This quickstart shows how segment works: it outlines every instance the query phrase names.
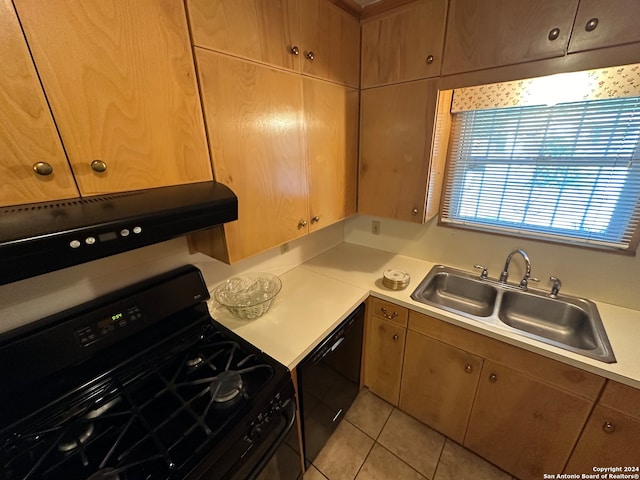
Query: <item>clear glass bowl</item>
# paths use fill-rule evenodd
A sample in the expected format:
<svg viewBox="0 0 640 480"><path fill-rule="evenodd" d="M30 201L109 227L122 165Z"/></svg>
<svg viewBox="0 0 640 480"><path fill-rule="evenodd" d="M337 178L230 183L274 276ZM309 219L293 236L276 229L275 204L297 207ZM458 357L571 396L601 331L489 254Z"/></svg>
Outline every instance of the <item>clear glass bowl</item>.
<svg viewBox="0 0 640 480"><path fill-rule="evenodd" d="M268 311L271 307L275 298L280 291L282 286L281 281L277 276L265 273L251 273L229 279L217 287L213 293L215 300L230 311L234 315L239 318L248 320L258 318Z"/></svg>

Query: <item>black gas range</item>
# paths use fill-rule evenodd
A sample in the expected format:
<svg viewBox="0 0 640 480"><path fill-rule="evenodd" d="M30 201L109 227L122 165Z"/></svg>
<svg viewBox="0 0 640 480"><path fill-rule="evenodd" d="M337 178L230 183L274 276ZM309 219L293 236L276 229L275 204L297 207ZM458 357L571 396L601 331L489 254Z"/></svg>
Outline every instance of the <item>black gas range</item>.
<svg viewBox="0 0 640 480"><path fill-rule="evenodd" d="M0 336L0 479L124 480L189 479L205 480L254 478L287 435L295 420L294 390L289 370L209 317L206 301L210 297L199 269L187 265Z"/></svg>

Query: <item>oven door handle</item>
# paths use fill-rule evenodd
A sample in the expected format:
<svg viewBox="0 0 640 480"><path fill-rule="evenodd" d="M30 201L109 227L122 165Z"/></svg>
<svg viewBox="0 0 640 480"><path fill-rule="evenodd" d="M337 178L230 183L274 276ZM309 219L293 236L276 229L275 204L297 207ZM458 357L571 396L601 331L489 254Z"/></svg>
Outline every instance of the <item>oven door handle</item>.
<svg viewBox="0 0 640 480"><path fill-rule="evenodd" d="M267 464L283 442L295 423L296 415L296 410L294 401L290 398L282 411L282 414L287 421L286 426L283 430L277 437L272 444L260 459L246 478L248 480L255 480Z"/></svg>

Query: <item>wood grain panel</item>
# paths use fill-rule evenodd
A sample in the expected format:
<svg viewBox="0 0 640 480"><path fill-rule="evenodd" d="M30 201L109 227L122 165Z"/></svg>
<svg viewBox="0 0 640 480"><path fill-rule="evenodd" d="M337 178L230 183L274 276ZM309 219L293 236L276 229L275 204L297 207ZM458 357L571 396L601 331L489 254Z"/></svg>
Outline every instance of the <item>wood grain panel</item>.
<svg viewBox="0 0 640 480"><path fill-rule="evenodd" d="M2 34L0 45L0 60L2 64L0 71L0 162L0 206L77 197L79 195L41 87L24 38L13 6L10 0L0 0L0 30ZM46 176L37 175L31 167L37 162L48 162L53 168L53 174Z"/></svg>
<svg viewBox="0 0 640 480"><path fill-rule="evenodd" d="M356 210L357 184L358 109L359 103L359 94L357 90L305 77L303 83L306 139L307 151L307 167L309 200L310 232L325 227L354 214ZM319 218L318 222L313 221L314 216Z"/></svg>
<svg viewBox="0 0 640 480"><path fill-rule="evenodd" d="M438 79L431 79L369 89L361 92L361 128L358 205L359 213L420 223L424 221L429 172L432 135L438 96Z"/></svg>
<svg viewBox="0 0 640 480"><path fill-rule="evenodd" d="M434 318L426 315L411 311L409 315L408 329L415 331L429 336L482 357L511 367L552 385L592 400L596 400L604 385L604 378L577 368L522 349Z"/></svg>
<svg viewBox="0 0 640 480"><path fill-rule="evenodd" d="M391 83L436 77L440 74L447 7L447 0L419 0L406 7L366 22L362 26L362 89ZM431 63L426 62L429 56L434 57Z"/></svg>
<svg viewBox="0 0 640 480"><path fill-rule="evenodd" d="M304 74L321 78L356 88L359 86L360 56L360 23L350 15L327 0L303 0L300 4L300 22L302 69ZM306 56L309 52L313 52L314 60L309 60Z"/></svg>
<svg viewBox="0 0 640 480"><path fill-rule="evenodd" d="M236 192L239 203L239 220L225 225L224 230L230 263L309 233L307 228L298 228L299 220L307 220L307 195L303 137L302 86L300 76L202 49L196 47L196 56L201 81L204 106L216 179Z"/></svg>
<svg viewBox="0 0 640 480"><path fill-rule="evenodd" d="M603 405L623 412L640 420L640 390L609 380L604 389L601 397L599 403Z"/></svg>
<svg viewBox="0 0 640 480"><path fill-rule="evenodd" d="M412 331L407 331L399 405L401 409L459 443L463 442L483 362L482 358Z"/></svg>
<svg viewBox="0 0 640 480"><path fill-rule="evenodd" d="M399 397L402 366L406 333L406 329L388 321L372 316L367 316L366 336L364 342L365 357L364 370L364 384L374 393L388 402L397 406Z"/></svg>
<svg viewBox="0 0 640 480"><path fill-rule="evenodd" d="M393 303L382 300L371 296L369 305L370 307L369 313L372 315L396 324L404 328L408 327L407 326L409 311L407 308L399 306Z"/></svg>
<svg viewBox="0 0 640 480"><path fill-rule="evenodd" d="M296 45L301 50L298 28L298 0L188 0L187 4L194 45L285 68L300 72L300 55L296 56L291 53L291 48Z"/></svg>
<svg viewBox="0 0 640 480"><path fill-rule="evenodd" d="M608 47L628 43L640 42L640 28L638 28L638 18L640 18L640 3L636 0L618 0L606 2L599 0L580 0L579 6L569 46L569 53L598 48ZM598 20L596 28L590 32L585 29L586 24L594 17Z"/></svg>
<svg viewBox="0 0 640 480"><path fill-rule="evenodd" d="M44 2L36 0L17 0L15 3L82 195L89 195L209 180L212 176L183 2L178 0L55 0ZM94 159L103 160L109 166L105 173L96 173L89 166Z"/></svg>
<svg viewBox="0 0 640 480"><path fill-rule="evenodd" d="M640 435L640 419L630 417L610 408L600 405L596 405L568 462L564 472L578 474L592 473L594 466L640 467L638 463L640 456L640 446L638 442ZM611 424L610 428L605 428L605 424ZM638 474L631 471L626 474Z"/></svg>
<svg viewBox="0 0 640 480"><path fill-rule="evenodd" d="M485 0L479 1L451 0L449 7L442 74L447 75L547 58L563 56L566 51L579 0L538 0L534 2L527 0ZM559 36L554 40L549 40L549 32L555 28L559 28Z"/></svg>
<svg viewBox="0 0 640 480"><path fill-rule="evenodd" d="M507 367L485 360L465 439L464 445L522 480L541 479L545 473L562 471L592 408L593 402L548 385ZM490 380L490 375L496 375L494 382Z"/></svg>

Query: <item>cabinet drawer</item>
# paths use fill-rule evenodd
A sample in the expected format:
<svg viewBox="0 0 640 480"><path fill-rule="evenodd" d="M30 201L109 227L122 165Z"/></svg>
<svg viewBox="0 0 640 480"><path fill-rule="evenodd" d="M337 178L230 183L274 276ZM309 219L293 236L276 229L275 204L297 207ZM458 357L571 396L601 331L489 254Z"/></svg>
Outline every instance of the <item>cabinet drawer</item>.
<svg viewBox="0 0 640 480"><path fill-rule="evenodd" d="M604 389L602 396L599 401L600 404L622 412L640 420L640 390L609 380Z"/></svg>
<svg viewBox="0 0 640 480"><path fill-rule="evenodd" d="M370 314L372 315L389 321L405 328L407 325L409 312L407 308L401 307L390 302L387 302L379 299L373 298L369 305L371 308Z"/></svg>

